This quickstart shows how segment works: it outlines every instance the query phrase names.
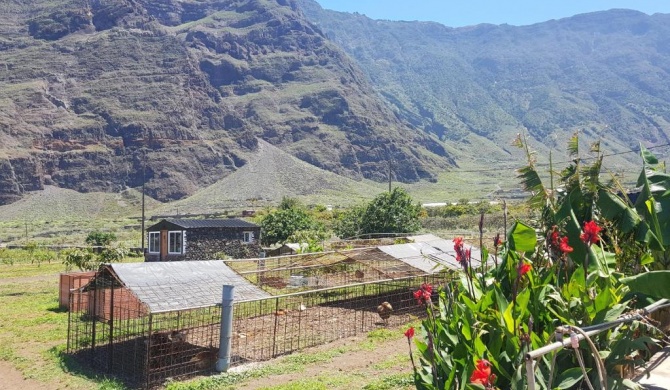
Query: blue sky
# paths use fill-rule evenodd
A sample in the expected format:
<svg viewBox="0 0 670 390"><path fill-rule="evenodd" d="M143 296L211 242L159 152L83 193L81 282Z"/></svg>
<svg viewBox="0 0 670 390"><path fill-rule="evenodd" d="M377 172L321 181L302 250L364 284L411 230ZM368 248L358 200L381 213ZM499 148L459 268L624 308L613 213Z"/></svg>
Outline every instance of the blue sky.
<svg viewBox="0 0 670 390"><path fill-rule="evenodd" d="M658 13L670 13L670 1L664 0L316 0L323 8L348 12L358 12L374 19L434 21L452 27L459 27L483 23L521 25L525 25L572 16L577 14L618 8L633 9L649 14Z"/></svg>

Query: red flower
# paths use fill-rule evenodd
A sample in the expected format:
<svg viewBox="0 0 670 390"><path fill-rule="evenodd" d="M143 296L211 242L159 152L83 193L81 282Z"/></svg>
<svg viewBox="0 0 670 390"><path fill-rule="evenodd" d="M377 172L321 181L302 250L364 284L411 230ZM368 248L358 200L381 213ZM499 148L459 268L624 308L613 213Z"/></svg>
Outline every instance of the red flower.
<svg viewBox="0 0 670 390"><path fill-rule="evenodd" d="M429 293L430 294L432 294L433 289L432 285L431 285L427 283L423 283L421 286L421 290L423 290Z"/></svg>
<svg viewBox="0 0 670 390"><path fill-rule="evenodd" d="M413 293L413 296L416 301L418 305L421 305L423 303L422 300L423 294L421 288Z"/></svg>
<svg viewBox="0 0 670 390"><path fill-rule="evenodd" d="M566 236L567 237L562 237L560 243L559 247L560 251L567 254L567 253L571 253L573 250L573 249L568 243L568 237Z"/></svg>
<svg viewBox="0 0 670 390"><path fill-rule="evenodd" d="M470 381L473 384L480 384L486 386L491 386L491 365L488 361L483 359L479 359L476 363L476 367L471 376Z"/></svg>
<svg viewBox="0 0 670 390"><path fill-rule="evenodd" d="M554 224L553 229L550 234L550 241L553 246L553 247L558 248L559 246L559 234L557 228Z"/></svg>
<svg viewBox="0 0 670 390"><path fill-rule="evenodd" d="M531 264L523 263L519 269L519 274L520 276L524 276L526 274L532 269L532 265Z"/></svg>
<svg viewBox="0 0 670 390"><path fill-rule="evenodd" d="M501 244L500 233L499 234L498 232L494 238L493 244L495 248L498 248L500 245Z"/></svg>
<svg viewBox="0 0 670 390"><path fill-rule="evenodd" d="M589 221L584 223L583 232L580 236L580 239L588 246L598 242L600 240L599 233L602 229L593 221Z"/></svg>
<svg viewBox="0 0 670 390"><path fill-rule="evenodd" d="M465 257L467 261L470 261L471 259L471 248L469 248L465 250Z"/></svg>
<svg viewBox="0 0 670 390"><path fill-rule="evenodd" d="M411 327L407 329L404 334L408 339L410 339L415 336L415 331L414 327Z"/></svg>
<svg viewBox="0 0 670 390"><path fill-rule="evenodd" d="M427 302L431 302L431 296L433 289L432 285L431 285L427 283L423 283L419 289L413 293L413 296L419 306Z"/></svg>

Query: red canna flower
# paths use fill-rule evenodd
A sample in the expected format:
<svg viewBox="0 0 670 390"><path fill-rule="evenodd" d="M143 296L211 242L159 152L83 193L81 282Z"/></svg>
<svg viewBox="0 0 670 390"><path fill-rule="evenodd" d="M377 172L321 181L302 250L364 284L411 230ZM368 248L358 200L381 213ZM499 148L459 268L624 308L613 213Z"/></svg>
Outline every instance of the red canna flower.
<svg viewBox="0 0 670 390"><path fill-rule="evenodd" d="M566 236L564 237L562 237L560 242L559 247L560 251L567 254L567 253L571 253L573 250L573 249L568 243L568 237Z"/></svg>
<svg viewBox="0 0 670 390"><path fill-rule="evenodd" d="M532 269L532 265L531 264L523 263L519 269L519 274L520 276L524 276L526 274Z"/></svg>
<svg viewBox="0 0 670 390"><path fill-rule="evenodd" d="M410 339L415 336L415 331L414 327L411 327L407 329L404 334L408 339Z"/></svg>
<svg viewBox="0 0 670 390"><path fill-rule="evenodd" d="M427 283L423 283L421 286L421 290L423 290L429 293L430 294L432 294L433 289L432 285L431 285Z"/></svg>
<svg viewBox="0 0 670 390"><path fill-rule="evenodd" d="M583 232L580 236L580 239L588 246L598 242L600 240L599 233L602 229L593 221L588 221L584 223Z"/></svg>
<svg viewBox="0 0 670 390"><path fill-rule="evenodd" d="M418 305L421 305L423 303L422 298L423 298L423 294L421 288L413 293L413 296L416 301Z"/></svg>
<svg viewBox="0 0 670 390"><path fill-rule="evenodd" d="M494 236L493 244L496 249L500 246L501 242L500 233L497 233L495 237Z"/></svg>
<svg viewBox="0 0 670 390"><path fill-rule="evenodd" d="M431 295L433 290L433 286L427 283L423 283L419 289L413 293L413 296L416 301L418 305L421 305L431 301Z"/></svg>
<svg viewBox="0 0 670 390"><path fill-rule="evenodd" d="M473 384L480 384L486 386L492 385L491 380L491 365L488 361L483 359L479 359L476 363L476 367L471 376L470 381Z"/></svg>
<svg viewBox="0 0 670 390"><path fill-rule="evenodd" d="M551 245L555 248L558 248L559 246L559 239L560 237L556 225L554 225L550 234Z"/></svg>

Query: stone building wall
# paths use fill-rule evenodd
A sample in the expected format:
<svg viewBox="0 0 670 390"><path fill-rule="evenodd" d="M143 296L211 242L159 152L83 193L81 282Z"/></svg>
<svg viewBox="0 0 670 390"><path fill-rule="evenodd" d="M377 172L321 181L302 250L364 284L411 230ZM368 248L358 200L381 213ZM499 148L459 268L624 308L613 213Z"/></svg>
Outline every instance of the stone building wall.
<svg viewBox="0 0 670 390"><path fill-rule="evenodd" d="M206 260L210 260L226 258L232 258L236 259L245 258L255 258L259 257L262 249L259 243L260 231L260 227L256 228L212 228L190 229L186 231L186 245L184 254L168 254L162 261ZM250 243L243 243L244 233L251 230L254 234L254 241ZM160 261L160 255L156 253L147 253L144 261Z"/></svg>
<svg viewBox="0 0 670 390"><path fill-rule="evenodd" d="M261 250L258 239L260 232L260 228L254 229L245 228L227 229L224 230L208 228L210 229L192 229L186 232L186 250L183 260L204 260L219 259L226 257L238 259L241 258L254 258L259 257ZM254 241L250 243L243 243L243 231L254 231Z"/></svg>

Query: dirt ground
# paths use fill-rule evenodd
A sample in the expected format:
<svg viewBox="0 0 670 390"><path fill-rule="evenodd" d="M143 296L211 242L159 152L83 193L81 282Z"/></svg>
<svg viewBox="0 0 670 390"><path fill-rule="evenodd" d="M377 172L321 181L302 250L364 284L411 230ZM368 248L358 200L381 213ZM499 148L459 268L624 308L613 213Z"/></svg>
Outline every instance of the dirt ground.
<svg viewBox="0 0 670 390"><path fill-rule="evenodd" d="M318 376L335 377L339 375L346 374L356 378L353 383L349 381L341 390L361 389L377 376L393 374L411 373L411 367L407 361L392 358L407 353L407 341L401 334L401 330L397 329L400 337L378 343L373 350L356 348L366 340L366 334L342 339L325 345L304 349L303 353L316 353L332 349L351 346L352 350L335 357L330 361L323 363L306 364L303 370L296 372L248 380L234 387L240 389L259 390L270 387L279 386L307 378L313 378ZM0 361L0 390L57 390L65 387L52 383L45 383L26 378L8 362ZM284 357L275 359L258 364L271 365ZM232 370L243 370L248 367L241 366ZM340 387L327 387L336 390ZM391 360L391 363L382 364Z"/></svg>
<svg viewBox="0 0 670 390"><path fill-rule="evenodd" d="M22 374L9 363L4 361L0 361L0 390L15 390L19 389L24 390L29 390L50 389L43 384L44 383L28 379L24 379Z"/></svg>
<svg viewBox="0 0 670 390"><path fill-rule="evenodd" d="M303 371L250 380L240 384L239 389L258 390L274 386L278 386L306 378L313 378L319 376L330 377L345 374L360 378L359 382L349 383L340 388L343 390L360 389L371 382L375 377L383 375L407 373L411 373L411 365L406 361L398 359L396 363L390 365L384 364L380 367L381 363L391 360L395 355L408 354L408 346L407 341L403 336L377 344L374 350L354 350L335 357L327 363L314 364L306 365ZM358 344L366 339L365 334L340 340L321 346L305 349L305 353L324 351L329 349ZM327 387L331 389L338 389L341 387ZM272 364L271 360L263 364Z"/></svg>

